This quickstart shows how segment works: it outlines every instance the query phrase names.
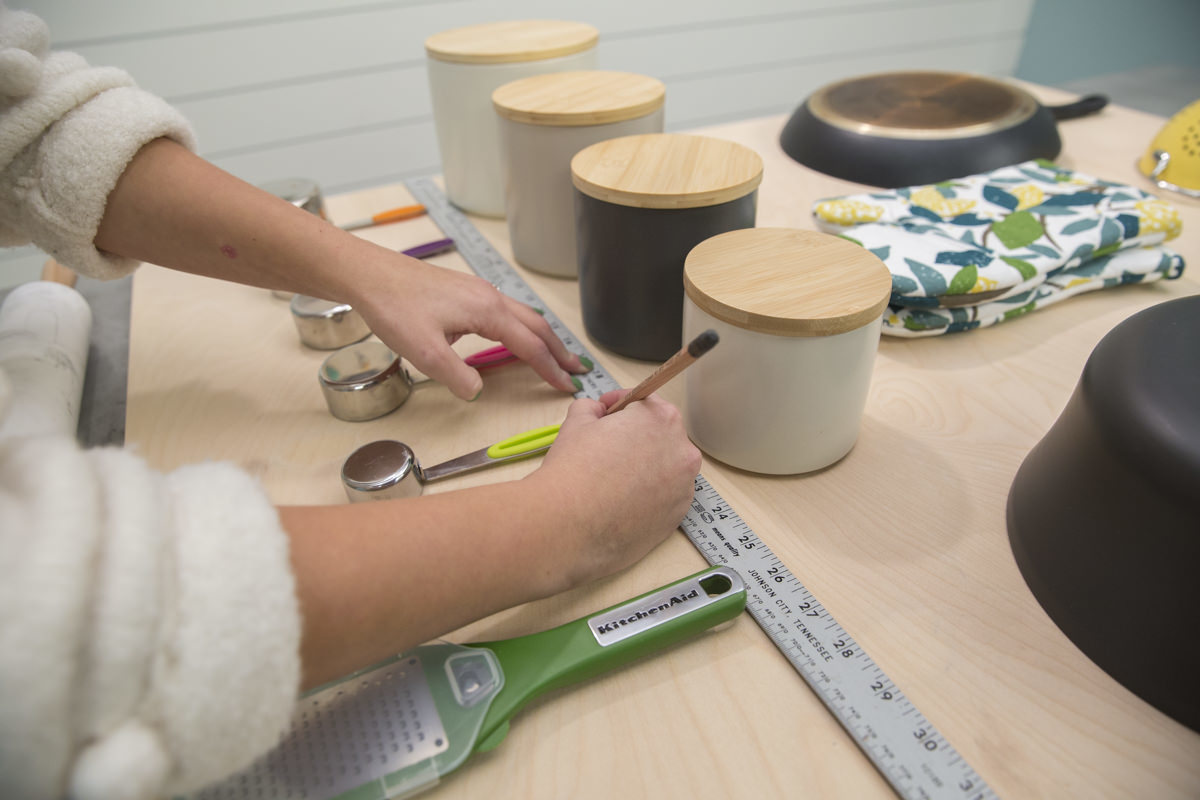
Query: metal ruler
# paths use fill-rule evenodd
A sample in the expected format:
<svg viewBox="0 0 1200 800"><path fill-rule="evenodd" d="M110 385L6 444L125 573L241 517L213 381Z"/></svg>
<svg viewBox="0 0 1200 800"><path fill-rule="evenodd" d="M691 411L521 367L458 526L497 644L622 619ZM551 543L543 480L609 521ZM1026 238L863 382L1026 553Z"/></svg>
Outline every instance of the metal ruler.
<svg viewBox="0 0 1200 800"><path fill-rule="evenodd" d="M698 475L693 503L680 527L710 564L737 568L747 585L748 611L901 797L976 800L996 799L995 793L903 694L871 658L703 477ZM451 205L431 178L408 180L407 187L446 235L454 239L458 250L474 271L508 296L544 311L547 322L570 350L588 356L597 368L582 378L583 390L579 395L595 398L620 386L587 351L583 343L554 314L464 214Z"/></svg>

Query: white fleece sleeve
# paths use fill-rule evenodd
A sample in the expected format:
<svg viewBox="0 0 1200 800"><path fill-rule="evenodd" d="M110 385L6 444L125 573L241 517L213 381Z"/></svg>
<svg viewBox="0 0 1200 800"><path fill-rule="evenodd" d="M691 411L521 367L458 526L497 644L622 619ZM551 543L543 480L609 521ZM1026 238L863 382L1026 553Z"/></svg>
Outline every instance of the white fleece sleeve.
<svg viewBox="0 0 1200 800"><path fill-rule="evenodd" d="M142 146L156 138L167 137L195 150L195 137L186 119L163 100L138 88L128 74L116 68L90 67L78 54L48 51L49 35L42 21L28 12L8 10L0 2L0 68L7 70L0 82L0 246L33 243L64 264L88 276L105 279L120 277L134 270L139 262L98 251L93 244L108 198L125 168Z"/></svg>
<svg viewBox="0 0 1200 800"><path fill-rule="evenodd" d="M274 509L252 478L229 464L206 463L161 476L128 451L113 449L83 451L65 436L0 440L0 697L0 797L151 798L190 791L240 769L275 744L288 723L298 690L300 621L286 539Z"/></svg>

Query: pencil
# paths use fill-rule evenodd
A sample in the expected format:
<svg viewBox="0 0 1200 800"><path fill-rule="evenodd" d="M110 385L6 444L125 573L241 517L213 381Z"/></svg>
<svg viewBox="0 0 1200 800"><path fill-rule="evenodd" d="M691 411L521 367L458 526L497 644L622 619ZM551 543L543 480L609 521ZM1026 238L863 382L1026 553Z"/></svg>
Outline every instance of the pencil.
<svg viewBox="0 0 1200 800"><path fill-rule="evenodd" d="M645 398L660 388L717 344L719 340L718 334L710 328L698 335L687 345L665 362L606 412L610 414L621 410L631 403Z"/></svg>
<svg viewBox="0 0 1200 800"><path fill-rule="evenodd" d="M427 209L422 205L418 204L391 209L374 215L370 217L348 222L339 226L344 230L348 231L402 220L425 214Z"/></svg>

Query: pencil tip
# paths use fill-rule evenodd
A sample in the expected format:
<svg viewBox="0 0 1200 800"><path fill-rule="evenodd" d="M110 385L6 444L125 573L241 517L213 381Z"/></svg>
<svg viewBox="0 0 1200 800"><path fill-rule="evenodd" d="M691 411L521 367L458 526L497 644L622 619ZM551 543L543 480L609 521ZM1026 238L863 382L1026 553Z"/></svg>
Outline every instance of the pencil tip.
<svg viewBox="0 0 1200 800"><path fill-rule="evenodd" d="M715 330L708 329L695 337L688 346L688 352L691 357L697 358L707 352L718 343L719 337Z"/></svg>

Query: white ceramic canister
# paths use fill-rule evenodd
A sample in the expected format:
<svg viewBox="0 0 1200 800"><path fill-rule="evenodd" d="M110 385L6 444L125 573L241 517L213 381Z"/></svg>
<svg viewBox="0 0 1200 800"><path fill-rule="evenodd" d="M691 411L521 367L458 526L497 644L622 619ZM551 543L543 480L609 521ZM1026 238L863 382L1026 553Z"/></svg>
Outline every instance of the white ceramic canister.
<svg viewBox="0 0 1200 800"><path fill-rule="evenodd" d="M736 467L765 474L797 474L830 466L848 453L857 439L879 340L882 316L891 292L891 275L882 262L865 248L834 235L783 228L757 228L726 232L702 242L690 251L684 264L684 341L711 327L719 333L720 344L690 367L686 374L685 417L690 438L708 455Z"/></svg>
<svg viewBox="0 0 1200 800"><path fill-rule="evenodd" d="M513 255L523 266L550 275L573 278L578 276L573 193L570 161L575 154L591 144L623 136L663 132L665 86L657 79L631 73L602 71L572 71L528 77L499 87L491 96L499 119L506 215Z"/></svg>
<svg viewBox="0 0 1200 800"><path fill-rule="evenodd" d="M504 193L497 117L492 105L491 94L502 85L532 75L571 70L589 70L595 67L598 30L587 24L568 21L528 20L487 23L449 30L430 36L425 43L431 97L447 198L466 212L495 217L504 216Z"/></svg>

